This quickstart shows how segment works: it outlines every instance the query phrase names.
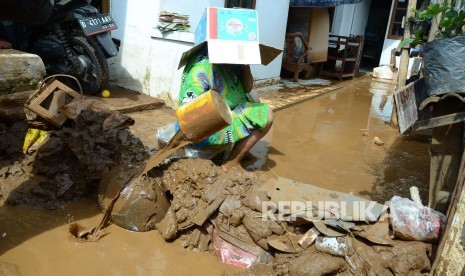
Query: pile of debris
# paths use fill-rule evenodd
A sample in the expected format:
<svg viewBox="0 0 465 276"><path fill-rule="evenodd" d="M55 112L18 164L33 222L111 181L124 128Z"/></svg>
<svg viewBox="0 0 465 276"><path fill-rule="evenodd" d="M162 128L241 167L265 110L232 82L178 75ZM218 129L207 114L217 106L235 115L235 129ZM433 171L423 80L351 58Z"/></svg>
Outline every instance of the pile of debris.
<svg viewBox="0 0 465 276"><path fill-rule="evenodd" d="M158 28L161 32L174 31L181 31L188 32L190 28L189 21L189 16L187 15L182 15L178 13L165 11L161 11L163 12L160 12L159 19Z"/></svg>
<svg viewBox="0 0 465 276"><path fill-rule="evenodd" d="M264 219L263 207L273 200L264 187L270 184L260 185L258 181L250 178L237 171L225 172L209 160L180 158L174 159L151 170L144 186L148 190L158 191L163 186L171 203L164 218L157 223L147 216L145 220L149 225L138 225L139 229L149 230L156 228L165 240L170 241L178 239L185 248L201 251L210 251L219 257L223 262L250 269L246 273L271 273L275 275L317 275L342 273L349 275L367 274L386 275L400 275L430 271L432 244L419 241L408 241L393 239L393 230L406 232L399 228L389 230L389 221L371 223L365 222L356 224L338 220L330 220L326 222L297 219L297 221ZM118 225L128 229L135 226L127 222ZM339 196L332 192L328 194L333 198ZM137 192L148 196L150 191ZM284 183L275 183L271 185L275 187ZM316 197L325 195L314 193Z"/></svg>
<svg viewBox="0 0 465 276"><path fill-rule="evenodd" d="M192 250L212 252L224 262L249 269L246 273L285 275L359 274L398 275L428 272L431 264L432 243L437 241L444 222L441 214L410 200L394 197L389 210L397 215L395 220L378 220L388 207L349 195L282 178L262 180L253 179L239 171L230 170L226 172L209 160L175 157L152 169L138 181L130 181L138 173L149 155L143 144L127 128L135 122L130 117L108 109L98 101L75 100L59 110L69 119L61 128L45 132L44 138L23 148L23 141L30 127L22 120L8 125L0 122L0 163L1 203L37 205L53 209L63 202L76 199L98 189L100 203L115 224L134 231L158 230L167 242L179 239L184 247ZM349 216L344 216L336 209L311 205L304 209L280 209L279 204L285 202L327 202L331 201L350 203L358 202L370 207L373 218L361 217L353 220L356 210L352 208ZM115 192L102 184L108 176L117 181ZM306 214L318 216L323 213L321 219L311 220Z"/></svg>
<svg viewBox="0 0 465 276"><path fill-rule="evenodd" d="M66 106L63 111L70 120L62 128L49 131L43 140L34 144L23 154L23 145L29 126L25 121L16 121L10 125L0 124L0 163L1 203L6 202L11 205L22 204L37 206L42 206L53 209L65 201L74 200L97 190L97 186L101 178L115 165L135 165L140 164L148 158L149 154L141 141L130 132L128 127L134 123L130 117L110 110L99 101L79 100Z"/></svg>

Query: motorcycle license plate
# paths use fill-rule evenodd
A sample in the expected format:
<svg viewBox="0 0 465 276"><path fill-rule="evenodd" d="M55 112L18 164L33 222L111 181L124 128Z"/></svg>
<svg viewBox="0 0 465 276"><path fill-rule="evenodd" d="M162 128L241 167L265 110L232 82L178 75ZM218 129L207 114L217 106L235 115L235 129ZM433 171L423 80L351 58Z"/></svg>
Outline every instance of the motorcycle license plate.
<svg viewBox="0 0 465 276"><path fill-rule="evenodd" d="M78 21L83 31L86 36L94 35L100 33L105 32L116 29L117 27L116 23L113 20L110 14L103 14L101 15L97 15L97 16L80 19Z"/></svg>

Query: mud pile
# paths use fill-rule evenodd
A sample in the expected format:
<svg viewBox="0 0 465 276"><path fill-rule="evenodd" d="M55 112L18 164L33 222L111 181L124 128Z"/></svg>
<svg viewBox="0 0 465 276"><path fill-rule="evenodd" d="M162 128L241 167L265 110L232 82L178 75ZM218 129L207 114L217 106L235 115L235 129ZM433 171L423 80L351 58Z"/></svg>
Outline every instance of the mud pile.
<svg viewBox="0 0 465 276"><path fill-rule="evenodd" d="M183 247L194 250L212 252L225 262L251 268L244 274L267 275L354 275L365 274L388 275L403 275L426 272L430 269L431 244L393 240L390 246L376 245L352 235L330 238L320 235L315 243L308 247L300 246L300 240L314 225L310 222L299 224L283 221L262 220L262 202L270 200L266 192L259 190L259 183L238 171L225 172L210 160L176 158L149 171L146 177L131 190L137 200L127 200L132 208L116 204L111 217L115 224L131 230L147 231L156 228L167 242L179 239ZM9 125L0 123L0 167L1 203L43 206L53 209L63 202L79 198L97 190L97 184L106 175L113 175L111 169L116 167L129 168L121 171L120 188L132 188L130 180L149 155L140 140L132 135L127 127L133 123L132 119L119 113L112 112L96 101L81 101L68 106L65 111L71 120L66 126L59 130L50 131L47 139L42 143L31 147L24 156L21 150L28 125L20 121ZM336 243L336 249L323 246L328 242ZM160 202L166 202L167 210L159 210ZM109 192L102 188L100 196Z"/></svg>
<svg viewBox="0 0 465 276"><path fill-rule="evenodd" d="M170 241L179 239L182 246L189 249L213 252L224 261L234 262L234 257L229 259L224 255L225 252L238 259L244 258L245 253L255 258L250 268L243 275L260 275L264 274L275 275L356 275L365 274L388 275L405 275L411 273L427 272L430 268L431 244L419 242L410 242L393 240L390 246L377 245L350 235L336 238L343 246L339 252L321 246L318 242L304 249L298 244L298 240L313 226L310 222L299 225L284 221L261 220L262 201L269 200L265 192L258 190L256 181L238 172L225 172L210 161L198 159L178 159L150 171L148 180L155 190L164 187L171 198L171 204L165 217L155 226L165 240ZM319 235L320 241L326 237ZM237 247L232 249L231 244Z"/></svg>
<svg viewBox="0 0 465 276"><path fill-rule="evenodd" d="M26 154L22 154L22 148L28 125L24 122L16 122L10 125L0 124L0 165L1 205L5 202L12 205L21 204L36 206L42 206L53 209L63 202L76 199L86 195L92 191L96 191L98 182L114 165L137 165L147 159L148 154L142 142L129 131L128 127L134 123L130 117L110 110L97 101L90 101L82 100L67 106L65 111L70 119L62 129L50 131L45 141L38 145L33 145Z"/></svg>

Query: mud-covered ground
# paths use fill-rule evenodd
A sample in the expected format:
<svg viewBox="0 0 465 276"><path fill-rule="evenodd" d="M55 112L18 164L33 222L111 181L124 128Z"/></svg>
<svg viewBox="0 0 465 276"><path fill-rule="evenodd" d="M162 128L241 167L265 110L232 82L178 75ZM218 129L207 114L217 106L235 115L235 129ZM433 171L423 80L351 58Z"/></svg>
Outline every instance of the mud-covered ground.
<svg viewBox="0 0 465 276"><path fill-rule="evenodd" d="M22 153L24 141L29 127L26 122L21 121L8 124L0 124L0 155L1 203L12 205L24 204L55 209L64 202L78 199L97 189L97 185L101 178L115 165L136 165L146 160L148 154L142 142L129 131L128 126L134 123L132 119L125 115L107 110L102 104L96 101L89 102L81 101L76 105L68 107L67 113L74 119L61 129L49 131L48 136L41 144L37 143L30 148L26 154Z"/></svg>
<svg viewBox="0 0 465 276"><path fill-rule="evenodd" d="M156 202L161 199L171 203L164 217L147 215L132 225L125 224L134 214L120 215L129 209L121 206L113 212L121 216L109 228L109 234L96 243L80 243L68 237L67 225L74 220L88 226L95 226L102 217L97 198L99 180L116 165L129 168L139 165L148 158L148 150L127 128L132 122L129 117L104 110L100 105L97 111L70 111L73 118L63 129L54 131L43 144L33 146L25 156L21 151L28 126L22 122L0 124L0 176L1 188L0 235L4 241L0 246L1 262L0 271L29 275L43 275L73 271L86 274L138 274L192 275L249 273L279 275L357 275L361 274L402 275L429 271L432 248L430 243L394 241L394 246L375 245L362 239L351 237L339 241L344 245L344 255L335 255L313 245L294 253L286 253L269 246L270 242L293 240L312 228L312 224L296 225L289 223L267 222L257 219L261 214L261 201L269 199L267 195L256 190L262 183L236 172L226 173L210 161L176 158L151 171L146 179L137 186L137 203ZM277 113L273 131L253 152L258 159L248 161L254 170L262 169L267 176L281 175L299 181L382 201L414 184L422 183L425 172L409 162L413 156L416 162L424 162L423 146L417 147L415 153L391 131L387 130L385 115L390 104L389 94L367 94L366 83L337 94L321 98ZM270 264L260 264L247 271L223 264L214 255L219 235L229 235L237 237ZM377 135L387 144L383 147L373 145L370 140ZM157 231L129 232L123 228L134 229L134 225Z"/></svg>
<svg viewBox="0 0 465 276"><path fill-rule="evenodd" d="M171 206L163 220L155 226L164 239L168 241L179 239L182 246L188 249L202 252L209 251L218 255L219 242L214 240L218 232L222 232L222 236L234 236L250 247L243 246L256 253L259 257L251 271L245 273L246 275L253 274L256 269L259 276L266 271L273 275L361 275L365 274L384 275L403 275L429 271L432 244L394 240L391 245L377 245L365 240L346 235L338 240L342 248L340 252L335 252L332 248L322 246L321 237L318 238L316 244L304 249L297 243L289 245L290 240L298 241L314 225L310 222L298 224L260 219L262 215L262 202L270 200L266 193L259 189L261 184L259 180L252 179L236 171L225 172L209 160L193 159L178 159L153 170L149 181L153 189L164 187L171 196ZM288 244L290 249L286 248L284 253L273 241L280 241Z"/></svg>

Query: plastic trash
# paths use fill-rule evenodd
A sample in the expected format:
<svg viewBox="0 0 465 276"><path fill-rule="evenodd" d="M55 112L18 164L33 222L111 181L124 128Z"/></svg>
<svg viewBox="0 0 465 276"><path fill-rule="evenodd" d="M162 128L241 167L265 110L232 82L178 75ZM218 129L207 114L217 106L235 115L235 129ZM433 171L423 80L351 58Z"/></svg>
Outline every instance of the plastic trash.
<svg viewBox="0 0 465 276"><path fill-rule="evenodd" d="M347 236L337 237L324 237L320 236L316 238L316 242L315 244L316 250L322 252L330 254L336 256L344 256L349 253L352 247L351 239Z"/></svg>
<svg viewBox="0 0 465 276"><path fill-rule="evenodd" d="M373 69L373 77L375 78L391 80L395 79L395 74L389 65L382 65L384 66L377 67Z"/></svg>
<svg viewBox="0 0 465 276"><path fill-rule="evenodd" d="M177 131L175 128L175 123L171 123L166 125L165 125L157 129L156 136L158 140L159 149L162 149L167 144Z"/></svg>
<svg viewBox="0 0 465 276"><path fill-rule="evenodd" d="M383 146L384 144L384 142L378 137L374 137L373 142L375 144L379 146Z"/></svg>
<svg viewBox="0 0 465 276"><path fill-rule="evenodd" d="M209 147L203 146L189 145L184 147L185 156L191 158L212 159L219 154L224 153L224 159L228 156L234 144L232 144L222 147ZM175 122L163 126L157 129L156 136L158 140L159 149L161 149L166 145L179 129L179 126L177 122Z"/></svg>
<svg viewBox="0 0 465 276"><path fill-rule="evenodd" d="M48 132L42 130L31 128L29 128L25 136L25 139L23 145L23 153L26 154L30 148L34 145L40 145L47 139L49 135Z"/></svg>
<svg viewBox="0 0 465 276"><path fill-rule="evenodd" d="M301 247L305 249L312 245L320 234L320 232L314 227L313 227L304 234L298 242Z"/></svg>
<svg viewBox="0 0 465 276"><path fill-rule="evenodd" d="M195 158L208 159L212 159L226 150L226 148L224 147L218 148L198 147L191 145L184 147L186 157Z"/></svg>
<svg viewBox="0 0 465 276"><path fill-rule="evenodd" d="M394 236L403 240L411 240L427 242L434 242L438 240L445 224L445 216L441 213L430 208L422 205L406 198L402 198L398 196L394 196L391 200L391 204L390 208L391 212L391 223L394 235Z"/></svg>
<svg viewBox="0 0 465 276"><path fill-rule="evenodd" d="M426 43L424 49L423 53L425 84L425 88L429 96L441 95L453 92L458 93L465 93L465 78L463 78L463 73L465 70L465 36L458 36L450 39L436 39L430 43Z"/></svg>
<svg viewBox="0 0 465 276"><path fill-rule="evenodd" d="M213 232L212 238L215 254L222 262L244 268L248 268L251 266L260 262L260 258L259 257L236 246L226 241L218 236L216 228Z"/></svg>

